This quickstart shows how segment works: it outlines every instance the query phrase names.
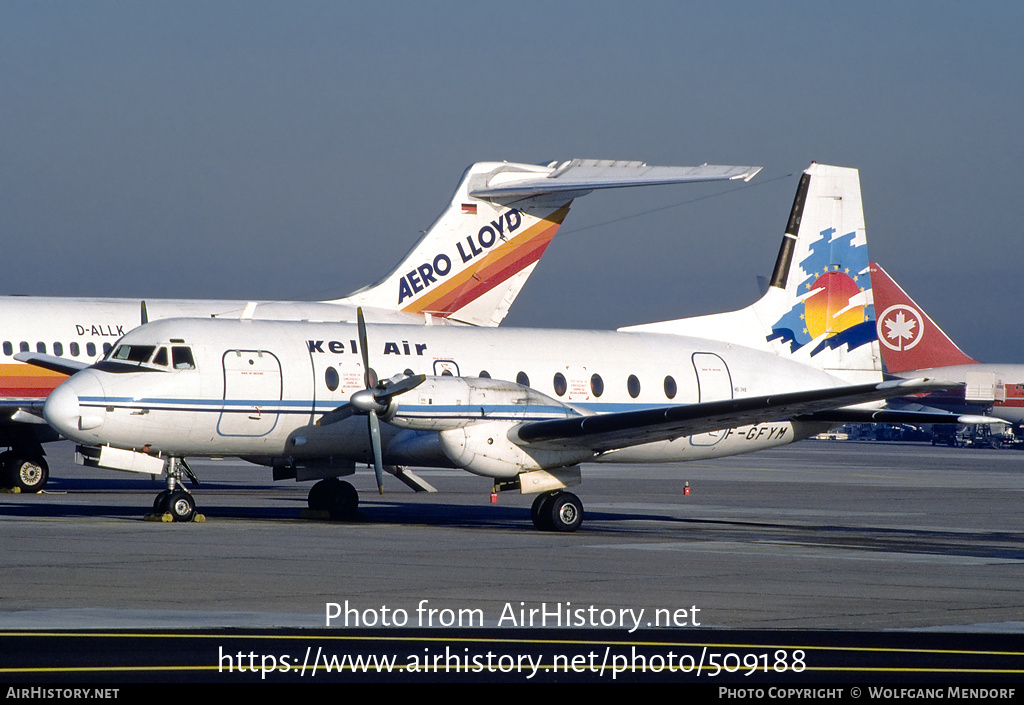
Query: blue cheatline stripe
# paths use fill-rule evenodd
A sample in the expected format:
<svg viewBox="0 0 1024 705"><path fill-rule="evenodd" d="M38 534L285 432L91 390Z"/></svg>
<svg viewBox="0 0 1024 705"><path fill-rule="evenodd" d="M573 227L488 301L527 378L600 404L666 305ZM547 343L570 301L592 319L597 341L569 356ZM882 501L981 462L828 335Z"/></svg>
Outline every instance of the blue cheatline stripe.
<svg viewBox="0 0 1024 705"><path fill-rule="evenodd" d="M257 407L264 413L309 414L325 413L347 402L343 400L320 400L315 403L311 400L247 399L141 398L88 396L79 398L80 403L89 407L99 407L112 406L120 408L229 413L247 413ZM561 406L543 405L455 405L405 404L399 403L402 416L423 418L436 417L453 417L480 418L480 408L484 409L484 418L493 419L504 417L522 419L524 415L539 417L565 417L568 410L570 415L579 415ZM623 412L665 407L670 404L623 403L590 403L576 405L598 413Z"/></svg>

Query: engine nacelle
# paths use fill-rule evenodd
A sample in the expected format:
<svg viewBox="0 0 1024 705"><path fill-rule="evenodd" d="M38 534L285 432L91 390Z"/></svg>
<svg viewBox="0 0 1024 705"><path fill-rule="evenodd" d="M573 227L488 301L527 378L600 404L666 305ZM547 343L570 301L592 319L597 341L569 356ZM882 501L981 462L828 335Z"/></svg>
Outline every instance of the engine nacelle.
<svg viewBox="0 0 1024 705"><path fill-rule="evenodd" d="M486 421L497 420L518 422L532 420L558 419L579 415L580 411L528 387L513 382L475 377L429 376L419 386L396 397L384 420L395 426L418 430L446 431Z"/></svg>
<svg viewBox="0 0 1024 705"><path fill-rule="evenodd" d="M475 474L496 478L510 478L528 471L569 466L592 458L594 454L588 450L543 450L525 449L512 442L508 436L509 430L518 425L519 421L498 420L494 421L482 421L443 431L439 434L442 451L456 465Z"/></svg>

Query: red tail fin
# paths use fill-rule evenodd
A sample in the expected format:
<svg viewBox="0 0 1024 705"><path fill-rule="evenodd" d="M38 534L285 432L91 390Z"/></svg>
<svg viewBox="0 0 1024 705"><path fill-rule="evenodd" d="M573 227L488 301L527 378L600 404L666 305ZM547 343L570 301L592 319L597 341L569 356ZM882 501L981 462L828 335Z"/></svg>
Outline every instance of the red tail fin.
<svg viewBox="0 0 1024 705"><path fill-rule="evenodd" d="M878 336L882 357L887 371L894 374L920 369L978 363L960 349L877 263L871 262L870 269Z"/></svg>

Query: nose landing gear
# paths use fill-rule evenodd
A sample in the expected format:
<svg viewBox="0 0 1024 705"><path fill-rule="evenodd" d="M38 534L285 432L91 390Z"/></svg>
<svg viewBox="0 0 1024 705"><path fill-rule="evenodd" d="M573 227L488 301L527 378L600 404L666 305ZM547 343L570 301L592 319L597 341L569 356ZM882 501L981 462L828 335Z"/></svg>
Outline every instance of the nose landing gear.
<svg viewBox="0 0 1024 705"><path fill-rule="evenodd" d="M183 458L170 457L167 462L167 488L159 493L154 501L153 508L155 517L163 521L174 522L205 522L205 517L197 512L194 498L190 492L183 487L182 480L183 476L187 474L195 483L199 482Z"/></svg>

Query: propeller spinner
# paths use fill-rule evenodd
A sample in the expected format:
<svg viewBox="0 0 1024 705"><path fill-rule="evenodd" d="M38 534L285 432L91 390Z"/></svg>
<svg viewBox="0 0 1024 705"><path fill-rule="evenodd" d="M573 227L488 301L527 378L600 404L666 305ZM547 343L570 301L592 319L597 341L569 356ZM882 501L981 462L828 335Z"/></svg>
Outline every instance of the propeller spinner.
<svg viewBox="0 0 1024 705"><path fill-rule="evenodd" d="M321 427L336 423L356 414L365 414L368 418L368 428L370 443L374 458L375 475L379 491L383 495L383 466L379 415L387 413L394 397L414 389L426 379L425 375L406 376L398 375L388 380L383 380L373 386L369 363L366 327L361 306L357 311L357 324L360 349L364 370L364 389L354 392L348 402L323 415L316 423Z"/></svg>

